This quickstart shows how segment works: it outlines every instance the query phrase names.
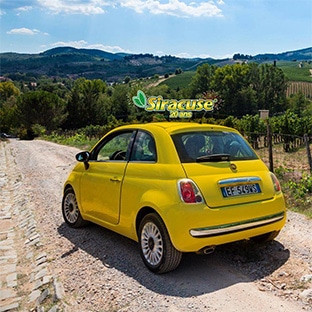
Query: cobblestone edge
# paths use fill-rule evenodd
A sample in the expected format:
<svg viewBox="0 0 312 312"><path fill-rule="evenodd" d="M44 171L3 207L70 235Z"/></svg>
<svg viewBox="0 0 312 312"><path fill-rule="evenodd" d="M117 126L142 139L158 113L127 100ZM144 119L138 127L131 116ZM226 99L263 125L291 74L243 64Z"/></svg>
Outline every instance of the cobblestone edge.
<svg viewBox="0 0 312 312"><path fill-rule="evenodd" d="M48 256L43 250L40 234L37 229L34 211L35 207L31 201L30 194L26 192L23 183L23 178L14 162L14 152L6 142L0 141L0 162L2 165L0 171L0 264L1 268L0 273L0 312L11 311L47 311L51 312L66 311L66 306L62 301L64 295L64 291L62 285L54 276L50 275L48 265Z"/></svg>

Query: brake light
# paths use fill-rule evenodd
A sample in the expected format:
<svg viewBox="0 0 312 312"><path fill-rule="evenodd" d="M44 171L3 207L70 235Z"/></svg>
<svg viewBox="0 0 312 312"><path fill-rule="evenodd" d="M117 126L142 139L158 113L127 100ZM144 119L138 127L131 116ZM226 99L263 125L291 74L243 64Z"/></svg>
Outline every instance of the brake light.
<svg viewBox="0 0 312 312"><path fill-rule="evenodd" d="M271 174L271 178L273 183L274 189L276 192L281 192L281 187L279 182L276 176L272 173L269 174Z"/></svg>
<svg viewBox="0 0 312 312"><path fill-rule="evenodd" d="M178 180L178 187L180 195L182 201L186 203L202 203L203 201L202 195L201 194L198 188L192 180L188 179Z"/></svg>

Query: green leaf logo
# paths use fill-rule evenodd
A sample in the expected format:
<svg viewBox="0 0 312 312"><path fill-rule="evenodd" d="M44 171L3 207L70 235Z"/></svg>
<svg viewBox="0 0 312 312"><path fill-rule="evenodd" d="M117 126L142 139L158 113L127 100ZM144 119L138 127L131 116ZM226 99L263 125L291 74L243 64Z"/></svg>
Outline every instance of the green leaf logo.
<svg viewBox="0 0 312 312"><path fill-rule="evenodd" d="M143 91L139 90L138 89L137 96L133 96L132 98L133 102L136 106L141 108L145 108L147 103L147 99Z"/></svg>

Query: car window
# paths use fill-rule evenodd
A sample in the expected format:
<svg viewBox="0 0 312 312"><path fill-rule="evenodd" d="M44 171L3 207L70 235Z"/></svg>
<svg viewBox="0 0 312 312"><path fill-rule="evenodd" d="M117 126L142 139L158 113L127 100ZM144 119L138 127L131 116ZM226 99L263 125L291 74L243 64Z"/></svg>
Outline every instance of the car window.
<svg viewBox="0 0 312 312"><path fill-rule="evenodd" d="M137 135L136 135L131 154L130 159L130 161L151 161L155 162L157 158L155 141L153 137L149 133L142 131L138 131Z"/></svg>
<svg viewBox="0 0 312 312"><path fill-rule="evenodd" d="M231 132L211 131L205 132L192 132L176 134L172 136L175 145L181 162L195 162L198 158L210 155L228 155L230 160L241 160L256 159L258 158L254 152L246 142L239 134Z"/></svg>
<svg viewBox="0 0 312 312"><path fill-rule="evenodd" d="M110 160L115 161L125 161L127 157L128 150L131 140L133 133L133 131L129 132L123 132L116 135L110 138L101 145L95 150L92 158L98 161L106 161Z"/></svg>

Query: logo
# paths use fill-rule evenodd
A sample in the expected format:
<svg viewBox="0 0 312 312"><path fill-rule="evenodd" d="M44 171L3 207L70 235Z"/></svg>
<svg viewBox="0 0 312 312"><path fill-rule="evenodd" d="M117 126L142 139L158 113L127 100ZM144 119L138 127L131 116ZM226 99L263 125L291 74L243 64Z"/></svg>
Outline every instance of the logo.
<svg viewBox="0 0 312 312"><path fill-rule="evenodd" d="M230 166L230 168L233 170L231 171L236 171L237 167L235 164L231 163Z"/></svg>
<svg viewBox="0 0 312 312"><path fill-rule="evenodd" d="M137 95L132 97L133 102L137 107L142 108L149 112L163 112L167 111L170 113L169 118L188 118L192 117L193 112L208 111L213 111L216 104L218 102L218 98L210 99L184 99L180 100L172 99L165 99L161 96L152 96L147 98L143 91L138 90Z"/></svg>

